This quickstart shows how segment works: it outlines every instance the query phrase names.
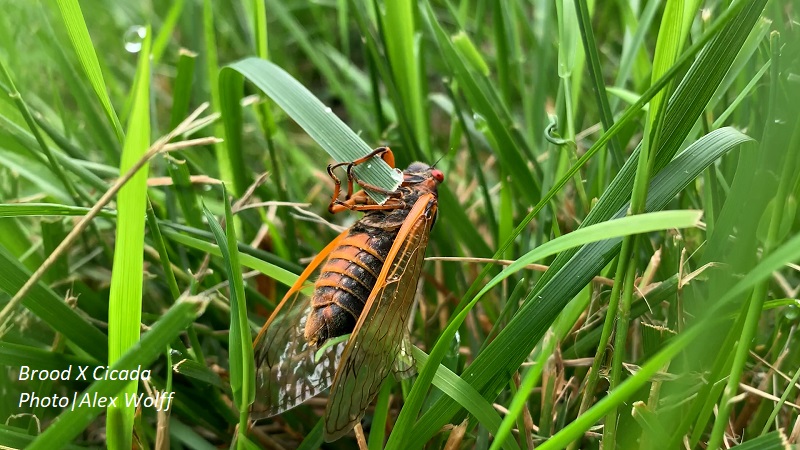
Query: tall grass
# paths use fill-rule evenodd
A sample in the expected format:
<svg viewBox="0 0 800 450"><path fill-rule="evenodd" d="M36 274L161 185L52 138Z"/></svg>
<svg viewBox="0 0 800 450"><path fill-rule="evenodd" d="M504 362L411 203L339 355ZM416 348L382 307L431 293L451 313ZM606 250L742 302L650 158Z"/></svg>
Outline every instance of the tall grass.
<svg viewBox="0 0 800 450"><path fill-rule="evenodd" d="M145 2L0 2L0 208L0 419L0 445L16 448L134 448L320 448L325 395L276 417L252 424L246 415L253 398L252 338L307 262L357 215L325 213L333 185L324 169L331 160L350 161L380 145L391 145L401 169L416 159L434 163L446 174L410 331L418 375L407 381L387 380L363 421L370 449L447 448L783 448L800 443L798 300L800 157L800 3L796 0L668 1L507 0L323 2L260 0ZM76 380L77 366L131 368L140 366L153 374L147 381ZM64 408L19 402L28 393L51 398L81 396L119 398L116 407L96 404ZM125 397L175 392L169 411L127 405ZM393 170L377 161L358 175L389 190L398 182ZM74 366L71 380L20 380L22 367L62 371ZM325 448L355 448L350 435ZM184 120L206 101L211 108Z"/></svg>

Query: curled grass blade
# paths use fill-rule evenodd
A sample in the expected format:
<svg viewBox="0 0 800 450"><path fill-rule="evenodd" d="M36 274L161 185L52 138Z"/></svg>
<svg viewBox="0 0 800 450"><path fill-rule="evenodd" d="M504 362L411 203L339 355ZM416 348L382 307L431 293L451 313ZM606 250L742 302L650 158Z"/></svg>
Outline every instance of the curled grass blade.
<svg viewBox="0 0 800 450"><path fill-rule="evenodd" d="M368 154L372 149L306 88L281 68L271 62L256 58L247 58L223 68L220 75L220 88L224 101L224 111L231 112L239 108L238 103L241 96L242 77L245 77L265 93L280 107L337 161L344 162L356 160ZM357 176L365 182L389 190L394 190L399 185L400 175L379 158L373 158L372 163L357 165L354 169ZM239 143L241 130L240 121L226 113L223 118L228 124L228 139ZM369 194L377 201L382 202L387 197L374 193Z"/></svg>

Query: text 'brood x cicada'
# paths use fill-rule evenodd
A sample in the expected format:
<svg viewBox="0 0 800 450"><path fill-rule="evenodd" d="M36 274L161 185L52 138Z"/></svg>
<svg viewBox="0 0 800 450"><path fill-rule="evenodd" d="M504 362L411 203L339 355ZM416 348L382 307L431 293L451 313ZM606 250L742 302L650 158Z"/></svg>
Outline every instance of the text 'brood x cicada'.
<svg viewBox="0 0 800 450"><path fill-rule="evenodd" d="M328 172L335 183L334 196L328 210L334 213L346 210L365 212L364 216L332 241L314 258L271 315L255 340L254 351L257 367L256 380L258 392L251 417L258 418L279 414L298 405L330 387L325 416L324 439L330 442L349 432L360 420L390 371L400 377L411 374L413 368L407 326L430 232L437 215L437 187L445 178L441 171L419 162L412 163L403 173L403 182L394 192L385 191L355 179L351 168L378 155L394 168L394 157L388 148L382 147L354 162L328 166ZM341 184L333 170L344 165L348 176L347 196L344 201L338 200ZM353 183L389 196L385 204L377 204L363 190L353 194ZM311 298L302 292L303 285L319 269ZM332 345L326 341L349 333L349 340Z"/></svg>

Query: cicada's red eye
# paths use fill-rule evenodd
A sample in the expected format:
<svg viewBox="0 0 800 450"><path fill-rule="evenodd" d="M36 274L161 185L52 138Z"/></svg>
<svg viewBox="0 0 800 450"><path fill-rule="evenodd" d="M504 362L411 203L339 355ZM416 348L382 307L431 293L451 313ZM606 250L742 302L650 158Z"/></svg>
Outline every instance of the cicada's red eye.
<svg viewBox="0 0 800 450"><path fill-rule="evenodd" d="M444 176L443 172L437 169L432 169L431 171L431 175L438 181L436 182L443 183L444 181Z"/></svg>

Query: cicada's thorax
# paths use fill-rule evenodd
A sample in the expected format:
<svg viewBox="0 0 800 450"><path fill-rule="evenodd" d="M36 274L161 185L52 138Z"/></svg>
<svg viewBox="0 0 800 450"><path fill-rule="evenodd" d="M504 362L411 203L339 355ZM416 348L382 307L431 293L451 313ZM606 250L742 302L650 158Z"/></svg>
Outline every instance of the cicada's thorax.
<svg viewBox="0 0 800 450"><path fill-rule="evenodd" d="M370 211L354 224L345 238L331 253L321 269L311 301L312 309L305 326L305 338L310 346L320 346L328 339L347 334L352 332L375 285L399 230L417 199L424 193L419 188L403 186L399 188L405 206L387 211Z"/></svg>

